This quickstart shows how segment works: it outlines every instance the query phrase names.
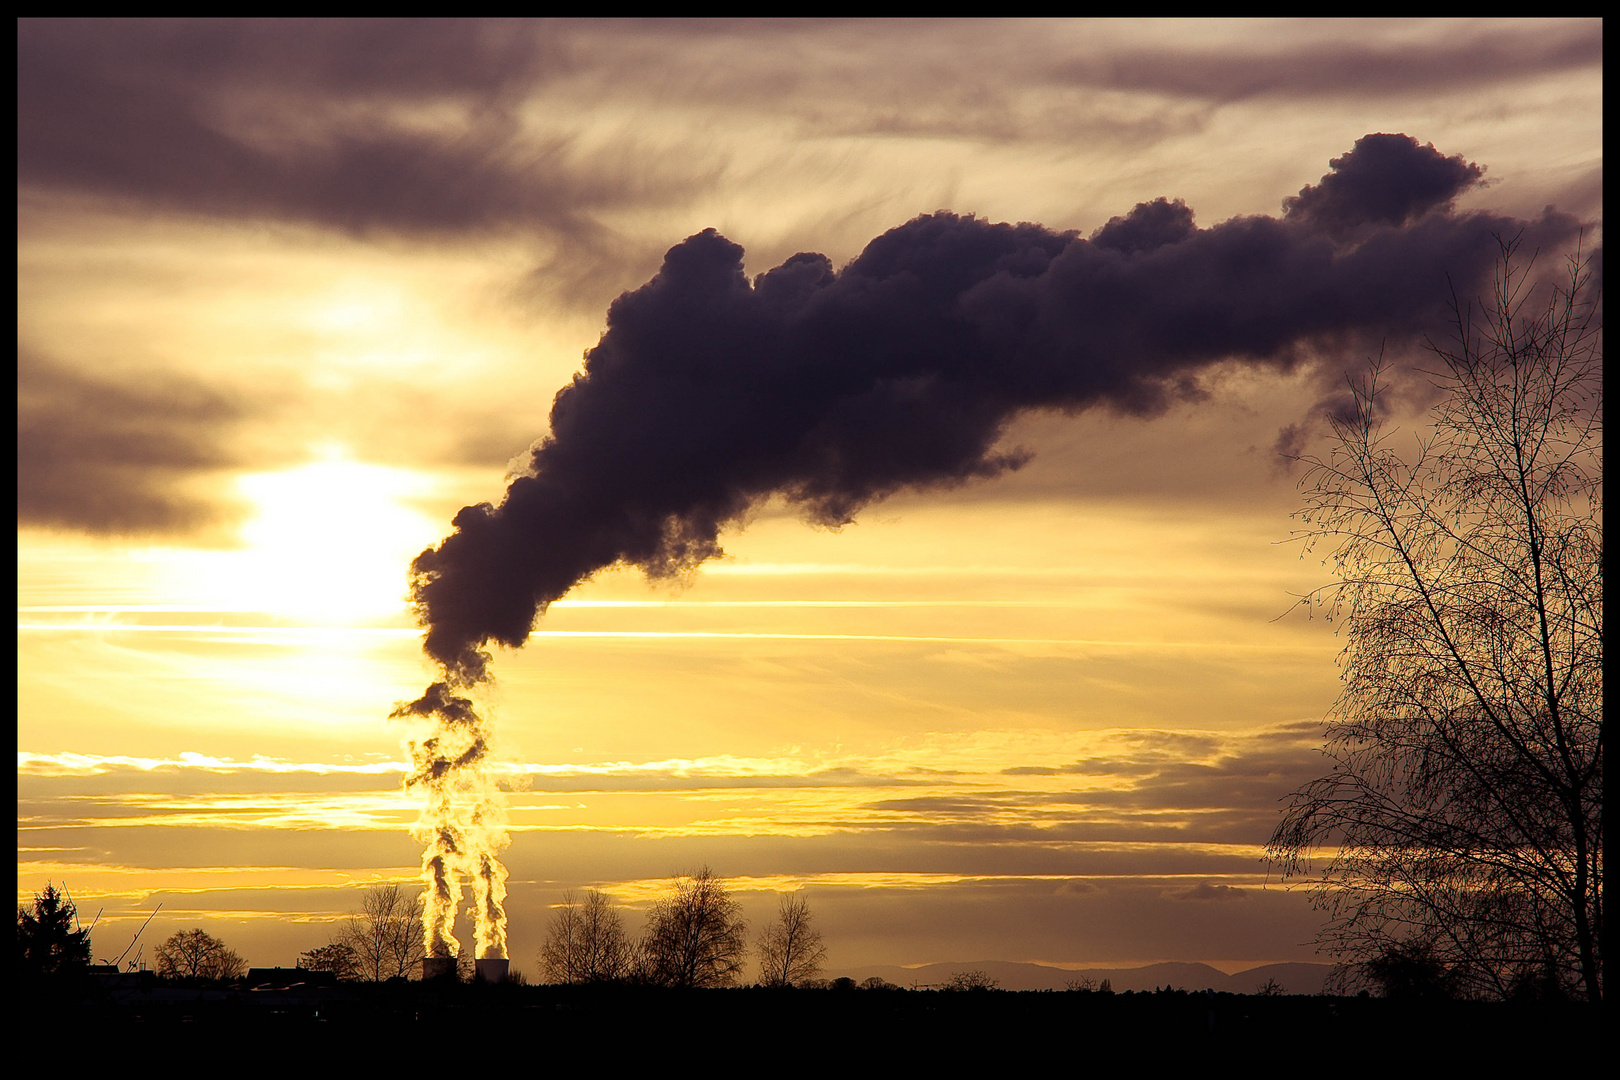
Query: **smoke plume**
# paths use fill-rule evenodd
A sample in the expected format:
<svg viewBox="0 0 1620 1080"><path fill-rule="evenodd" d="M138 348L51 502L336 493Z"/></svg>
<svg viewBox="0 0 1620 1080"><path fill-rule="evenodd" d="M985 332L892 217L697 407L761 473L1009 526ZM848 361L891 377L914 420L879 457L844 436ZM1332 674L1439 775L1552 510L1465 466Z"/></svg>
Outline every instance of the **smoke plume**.
<svg viewBox="0 0 1620 1080"><path fill-rule="evenodd" d="M487 678L491 643L520 648L547 606L600 569L624 562L656 578L678 574L721 554L720 534L762 500L780 495L816 524L847 524L865 505L898 491L955 485L1018 468L1026 456L995 449L1009 421L1027 410L1108 408L1145 417L1194 392L1201 370L1228 359L1286 370L1321 343L1408 338L1436 327L1452 288L1468 296L1483 282L1499 251L1495 236L1525 233L1526 243L1550 246L1575 233L1576 221L1550 211L1535 223L1454 210L1454 199L1481 179L1482 168L1395 133L1364 136L1322 179L1285 201L1282 217L1241 217L1201 229L1183 202L1154 198L1085 237L1028 223L1000 224L944 212L919 217L880 236L839 272L823 254L801 253L750 281L743 270L743 249L710 229L673 247L653 279L612 303L602 339L552 405L549 431L499 505L478 504L456 514L453 534L412 563L413 600L428 652L445 676L404 712L437 720L434 738L414 744L420 782L430 790L425 869L435 897L456 895L458 880L489 880L478 906L480 953L498 937L500 867L489 844L443 816L468 809L442 793L476 788L487 737L468 700L452 695ZM454 912L454 899L429 918L429 948L445 946ZM481 802L468 820L492 816Z"/></svg>
<svg viewBox="0 0 1620 1080"><path fill-rule="evenodd" d="M428 722L428 733L406 740L415 770L405 780L406 789L422 788L427 798L413 835L426 845L423 858L425 952L430 958L458 957L460 949L454 934L456 911L464 886L472 887L476 958L507 957L504 903L506 871L496 855L507 843L503 799L484 766L488 751L489 731L470 699L453 694L447 682L435 682L418 701L398 706L390 716L397 719L417 718Z"/></svg>

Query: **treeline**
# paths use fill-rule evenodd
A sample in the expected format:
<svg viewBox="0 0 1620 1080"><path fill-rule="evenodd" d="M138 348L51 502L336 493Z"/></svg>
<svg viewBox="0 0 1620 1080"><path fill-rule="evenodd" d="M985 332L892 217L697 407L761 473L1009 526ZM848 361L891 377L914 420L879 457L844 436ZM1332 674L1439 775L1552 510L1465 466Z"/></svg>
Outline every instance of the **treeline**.
<svg viewBox="0 0 1620 1080"><path fill-rule="evenodd" d="M623 912L604 891L567 892L554 908L537 958L543 982L557 986L615 985L685 989L721 988L745 983L749 959L754 960L756 986L875 990L900 988L882 979L821 978L827 951L803 896L782 895L774 918L751 936L740 906L719 877L706 867L673 879L667 892L649 907L639 936L627 931ZM420 979L423 965L422 898L390 883L365 890L360 909L349 914L324 943L299 955L296 967L347 983L375 983ZM75 905L64 891L49 883L30 905L17 907L19 978L23 984L69 983L92 969L90 930L79 926ZM1450 967L1425 949L1390 950L1366 964L1342 967L1330 981L1327 994L1429 1002L1456 1001L1476 997ZM177 931L153 948L151 970L161 979L216 983L240 980L249 972L244 959L221 940L196 927ZM956 972L945 983L912 989L983 991L998 989L997 979L977 970ZM1520 987L1509 999L1548 1001L1569 1000L1555 982ZM1079 975L1065 984L1069 992L1112 997L1110 982ZM470 949L457 958L457 975L463 983L474 979L474 963ZM1280 997L1286 989L1270 980L1256 996ZM521 985L528 981L514 969L507 981Z"/></svg>
<svg viewBox="0 0 1620 1080"><path fill-rule="evenodd" d="M650 906L642 933L631 936L620 910L604 892L566 893L552 915L538 960L545 982L559 985L622 984L689 989L731 986L745 981L749 958L757 960L757 984L770 987L818 985L827 950L804 897L783 895L775 919L751 936L740 906L719 876L707 867L673 879L668 893ZM341 982L377 982L420 978L425 956L421 897L392 884L367 888L360 909L349 914L324 943L298 955L297 968L328 973ZM50 883L31 906L18 906L19 953L24 977L65 978L92 966L88 929L80 928L72 900ZM248 972L244 959L221 940L197 928L177 931L154 948L152 969L159 978L217 982L240 979ZM457 975L464 981L472 979L474 963L469 949L457 958ZM526 983L522 972L512 971L508 981Z"/></svg>
<svg viewBox="0 0 1620 1080"><path fill-rule="evenodd" d="M741 980L750 951L750 936L739 905L719 878L706 866L695 873L676 878L669 893L650 906L641 936L630 936L620 913L606 894L592 889L580 896L568 892L553 915L539 959L547 982L570 985L618 982L689 989L729 986ZM817 979L827 952L803 897L782 896L777 915L752 942L760 986L802 985Z"/></svg>
<svg viewBox="0 0 1620 1080"><path fill-rule="evenodd" d="M79 925L76 906L63 890L48 882L43 892L35 895L32 905L17 907L18 977L24 983L71 981L92 969L90 930ZM216 982L240 979L247 971L245 960L221 941L200 929L178 930L154 949L152 969L158 977Z"/></svg>
<svg viewBox="0 0 1620 1080"><path fill-rule="evenodd" d="M624 984L678 988L709 988L744 983L750 958L757 960L757 983L766 986L809 985L818 981L827 952L803 897L783 896L776 917L756 935L751 935L739 905L720 877L706 867L672 880L668 893L650 906L640 935L629 933L622 912L603 891L567 892L553 911L538 961L542 981L555 985ZM342 981L382 981L420 976L424 955L421 897L404 894L396 884L367 889L361 911L350 915L326 943L299 956L301 968L329 971ZM473 977L473 959L468 951L458 956L458 976L465 982ZM520 972L512 971L507 981L527 982Z"/></svg>

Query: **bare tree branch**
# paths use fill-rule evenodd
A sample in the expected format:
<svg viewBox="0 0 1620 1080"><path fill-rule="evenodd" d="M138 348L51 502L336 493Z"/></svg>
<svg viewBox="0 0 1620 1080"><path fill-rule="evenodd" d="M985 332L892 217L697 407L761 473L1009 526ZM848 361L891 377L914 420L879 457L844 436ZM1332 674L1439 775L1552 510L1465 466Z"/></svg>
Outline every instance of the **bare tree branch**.
<svg viewBox="0 0 1620 1080"><path fill-rule="evenodd" d="M380 982L397 977L418 978L425 953L425 940L422 928L422 898L420 893L406 895L396 883L369 887L363 896L361 911L350 915L347 921L334 936L334 944L346 947L353 955L355 978L363 981Z"/></svg>
<svg viewBox="0 0 1620 1080"><path fill-rule="evenodd" d="M641 977L653 983L678 988L703 988L730 985L741 972L746 952L746 925L741 917L740 906L728 893L723 882L706 866L696 873L676 878L672 895L656 903L649 912L646 930L641 945Z"/></svg>
<svg viewBox="0 0 1620 1080"><path fill-rule="evenodd" d="M784 895L780 901L777 921L766 927L758 942L761 984L768 986L786 986L797 985L817 977L825 961L826 951L820 934L813 926L806 899L801 896Z"/></svg>
<svg viewBox="0 0 1620 1080"><path fill-rule="evenodd" d="M197 979L214 981L240 978L246 971L245 960L220 941L198 928L177 932L161 944L156 951L156 970L159 977Z"/></svg>
<svg viewBox="0 0 1620 1080"><path fill-rule="evenodd" d="M619 914L606 894L588 889L582 901L571 892L564 893L562 904L554 909L546 940L539 957L548 982L566 984L610 982L624 978L629 972L632 951Z"/></svg>
<svg viewBox="0 0 1620 1080"><path fill-rule="evenodd" d="M1602 1000L1602 318L1590 261L1576 254L1560 282L1536 289L1513 241L1505 239L1492 295L1481 302L1454 301L1456 340L1428 345L1438 364L1428 374L1443 393L1431 429L1402 454L1380 415L1386 369L1378 361L1353 385L1354 415L1334 417L1328 458L1306 458L1302 540L1335 544L1329 557L1337 582L1300 602L1340 621L1346 642L1341 658L1343 691L1327 721L1329 772L1294 795L1267 851L1286 876L1304 875L1328 921L1321 942L1345 962L1388 987L1422 985L1476 995L1554 992ZM1311 860L1324 848L1332 853L1326 867L1313 876Z"/></svg>

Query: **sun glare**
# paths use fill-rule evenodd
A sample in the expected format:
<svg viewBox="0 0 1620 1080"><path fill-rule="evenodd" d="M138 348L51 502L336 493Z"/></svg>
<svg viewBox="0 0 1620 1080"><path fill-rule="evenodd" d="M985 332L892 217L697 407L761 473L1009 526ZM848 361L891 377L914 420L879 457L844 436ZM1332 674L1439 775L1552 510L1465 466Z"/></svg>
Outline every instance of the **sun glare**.
<svg viewBox="0 0 1620 1080"><path fill-rule="evenodd" d="M247 547L211 567L211 589L226 607L310 618L327 624L373 620L403 611L407 567L412 557L439 538L439 527L400 501L425 490L429 481L420 474L352 461L338 451L328 451L321 459L292 470L244 475L237 480L240 490L258 512L242 529Z"/></svg>

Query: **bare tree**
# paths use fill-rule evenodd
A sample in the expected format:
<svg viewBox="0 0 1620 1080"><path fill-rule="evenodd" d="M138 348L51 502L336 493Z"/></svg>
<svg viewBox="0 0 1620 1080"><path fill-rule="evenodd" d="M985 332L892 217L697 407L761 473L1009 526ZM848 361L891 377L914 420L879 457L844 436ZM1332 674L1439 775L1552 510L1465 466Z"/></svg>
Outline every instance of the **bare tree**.
<svg viewBox="0 0 1620 1080"><path fill-rule="evenodd" d="M1358 982L1365 988L1371 987L1383 997L1407 1000L1449 1000L1459 996L1459 980L1454 972L1434 956L1426 944L1418 941L1409 945L1404 944L1388 947L1366 962L1356 974Z"/></svg>
<svg viewBox="0 0 1620 1080"><path fill-rule="evenodd" d="M243 959L222 942L199 928L176 932L159 946L156 952L156 971L159 977L213 980L227 980L241 977L247 968Z"/></svg>
<svg viewBox="0 0 1620 1080"><path fill-rule="evenodd" d="M1381 365L1352 387L1354 409L1334 419L1330 457L1306 459L1305 538L1332 543L1336 584L1305 599L1341 622L1343 693L1326 721L1330 770L1293 796L1268 850L1286 875L1307 874L1314 901L1329 916L1321 942L1347 965L1372 974L1417 956L1465 994L1503 996L1533 980L1597 1003L1602 997L1602 573L1601 309L1588 262L1573 258L1566 276L1539 291L1507 241L1492 295L1480 305L1456 303L1456 341L1429 347L1439 362L1432 376L1442 394L1431 429L1401 454L1382 420ZM1332 854L1324 870L1312 875L1311 858L1324 848Z"/></svg>
<svg viewBox="0 0 1620 1080"><path fill-rule="evenodd" d="M746 953L746 925L740 914L740 905L728 894L723 882L706 865L698 872L675 879L673 894L652 906L641 945L643 977L656 984L679 988L704 988L730 985L741 971Z"/></svg>
<svg viewBox="0 0 1620 1080"><path fill-rule="evenodd" d="M572 891L565 891L560 905L554 908L548 925L547 936L541 950L539 959L548 983L571 985L587 981L582 974L581 954L586 947L583 940L585 935L583 914L580 903Z"/></svg>
<svg viewBox="0 0 1620 1080"><path fill-rule="evenodd" d="M819 975L827 954L820 934L811 924L812 920L805 898L785 894L780 901L777 920L765 928L758 941L760 981L765 986L788 986L800 984Z"/></svg>
<svg viewBox="0 0 1620 1080"><path fill-rule="evenodd" d="M334 936L334 944L348 947L354 958L354 977L363 981L379 982L396 977L412 978L418 976L425 953L425 941L422 926L422 900L420 892L408 896L397 884L373 885L363 895L361 912L351 914Z"/></svg>
<svg viewBox="0 0 1620 1080"><path fill-rule="evenodd" d="M564 892L562 904L554 909L540 960L548 982L570 984L615 981L627 976L631 962L631 948L620 916L607 895L597 890L587 890L582 901L571 892Z"/></svg>
<svg viewBox="0 0 1620 1080"><path fill-rule="evenodd" d="M358 969L358 961L354 950L349 946L340 942L332 942L299 955L296 965L298 969L331 972L338 980L350 980L357 977Z"/></svg>
<svg viewBox="0 0 1620 1080"><path fill-rule="evenodd" d="M982 970L976 969L954 973L941 988L950 991L985 991L997 989L1000 982Z"/></svg>

